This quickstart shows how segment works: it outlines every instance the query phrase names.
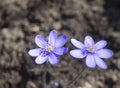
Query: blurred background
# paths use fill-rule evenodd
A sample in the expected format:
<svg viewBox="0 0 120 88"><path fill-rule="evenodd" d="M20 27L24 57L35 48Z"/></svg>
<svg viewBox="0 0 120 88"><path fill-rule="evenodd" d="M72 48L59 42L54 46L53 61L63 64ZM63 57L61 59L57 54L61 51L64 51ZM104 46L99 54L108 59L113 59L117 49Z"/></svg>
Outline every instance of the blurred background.
<svg viewBox="0 0 120 88"><path fill-rule="evenodd" d="M32 49L37 47L34 41L35 34L40 34L47 37L49 33L53 28L57 30L60 34L68 34L68 41L66 45L69 47L69 50L76 48L70 43L70 38L75 38L79 40L79 41L83 41L86 35L90 35L94 38L96 42L102 39L104 39L108 41L107 49L108 48L112 49L115 53L113 57L105 61L108 65L108 70L103 70L99 68L91 69L86 67L85 71L82 74L81 78L75 81L75 83L69 88L120 88L120 0L0 0L0 88L44 88L44 85L47 85L47 88L68 88L64 86L69 83L76 76L77 76L79 72L82 68L84 61L79 61L71 57L68 52L65 56L61 56L61 60L59 64L53 66L49 66L46 76L46 83L43 77L45 73L45 65L37 65L33 62L35 58L28 56L28 50Z"/></svg>

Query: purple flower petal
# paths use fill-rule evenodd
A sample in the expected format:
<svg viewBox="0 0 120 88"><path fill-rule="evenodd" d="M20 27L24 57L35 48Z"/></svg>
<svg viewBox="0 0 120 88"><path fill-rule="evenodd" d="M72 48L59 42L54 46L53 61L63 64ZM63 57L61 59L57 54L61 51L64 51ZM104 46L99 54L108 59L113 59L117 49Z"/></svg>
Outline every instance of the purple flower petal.
<svg viewBox="0 0 120 88"><path fill-rule="evenodd" d="M40 53L41 49L39 48L35 48L37 49L33 49L29 50L28 54L32 56L36 56L35 57L40 55Z"/></svg>
<svg viewBox="0 0 120 88"><path fill-rule="evenodd" d="M95 58L94 60L94 55L89 54L86 58L86 65L91 68L95 68L96 67Z"/></svg>
<svg viewBox="0 0 120 88"><path fill-rule="evenodd" d="M35 42L38 46L42 48L45 47L46 43L47 45L47 40L41 35L36 35L35 40Z"/></svg>
<svg viewBox="0 0 120 88"><path fill-rule="evenodd" d="M49 35L48 39L48 43L54 46L55 43L57 38L57 31L53 30L52 30Z"/></svg>
<svg viewBox="0 0 120 88"><path fill-rule="evenodd" d="M103 60L96 55L94 55L95 61L98 66L103 69L107 69L107 65L106 64Z"/></svg>
<svg viewBox="0 0 120 88"><path fill-rule="evenodd" d="M94 41L92 37L90 36L86 36L85 39L84 43L86 47L90 47L94 45Z"/></svg>
<svg viewBox="0 0 120 88"><path fill-rule="evenodd" d="M70 51L70 55L76 58L84 58L86 56L84 55L83 55L82 51L79 49L74 49L76 50L72 50Z"/></svg>
<svg viewBox="0 0 120 88"><path fill-rule="evenodd" d="M67 40L67 36L65 35L60 35L62 36L58 37L57 41L56 39L55 47L59 48L63 46L66 42Z"/></svg>
<svg viewBox="0 0 120 88"><path fill-rule="evenodd" d="M75 39L71 39L72 44L78 48L83 49L81 48L85 48L84 47L83 43L82 43Z"/></svg>
<svg viewBox="0 0 120 88"><path fill-rule="evenodd" d="M36 64L42 64L46 61L47 61L48 56L42 57L43 56L38 56L35 60Z"/></svg>
<svg viewBox="0 0 120 88"><path fill-rule="evenodd" d="M107 41L103 40L100 41L95 44L95 49L98 50L103 48L107 45Z"/></svg>
<svg viewBox="0 0 120 88"><path fill-rule="evenodd" d="M57 64L60 60L59 56L56 55L52 53L50 53L50 57L49 55L48 59L51 64Z"/></svg>
<svg viewBox="0 0 120 88"><path fill-rule="evenodd" d="M58 55L62 55L66 53L68 50L68 48L63 48L65 47L61 48L58 48L54 49L54 51L53 52Z"/></svg>
<svg viewBox="0 0 120 88"><path fill-rule="evenodd" d="M100 58L111 58L109 57L113 56L113 51L109 49L101 49L96 52Z"/></svg>

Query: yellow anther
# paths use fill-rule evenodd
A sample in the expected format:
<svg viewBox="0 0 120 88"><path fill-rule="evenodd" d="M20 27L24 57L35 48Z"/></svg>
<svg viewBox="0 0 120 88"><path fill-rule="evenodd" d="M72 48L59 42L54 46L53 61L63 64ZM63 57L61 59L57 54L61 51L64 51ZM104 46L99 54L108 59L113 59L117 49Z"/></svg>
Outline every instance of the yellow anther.
<svg viewBox="0 0 120 88"><path fill-rule="evenodd" d="M49 52L53 50L53 47L49 45L47 48L48 53Z"/></svg>
<svg viewBox="0 0 120 88"><path fill-rule="evenodd" d="M94 48L89 48L90 53L91 52L94 52Z"/></svg>

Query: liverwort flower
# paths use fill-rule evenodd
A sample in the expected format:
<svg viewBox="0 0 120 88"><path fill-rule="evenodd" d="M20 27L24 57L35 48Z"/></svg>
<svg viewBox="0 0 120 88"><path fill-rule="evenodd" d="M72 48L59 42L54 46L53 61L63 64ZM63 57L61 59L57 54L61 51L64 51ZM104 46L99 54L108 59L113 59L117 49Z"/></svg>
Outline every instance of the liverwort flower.
<svg viewBox="0 0 120 88"><path fill-rule="evenodd" d="M57 64L60 60L60 55L61 55L65 54L68 50L68 48L63 47L67 40L67 36L66 35L62 35L58 37L57 32L54 30L52 30L49 35L48 40L41 35L36 35L35 39L35 43L41 48L37 48L29 50L28 54L29 52L29 56L30 55L34 57L36 57L35 62L38 64L42 64L47 61L48 61L52 64Z"/></svg>
<svg viewBox="0 0 120 88"><path fill-rule="evenodd" d="M79 49L71 50L70 53L71 55L76 58L80 59L86 57L85 62L87 66L91 68L95 68L96 66L96 65L103 69L106 69L107 67L107 66L103 59L106 59L111 57L112 55L113 57L113 53L112 50L103 48L107 45L107 42L104 40L99 41L96 43L94 43L94 41L91 36L86 36L84 42L84 44L75 39L71 39L72 44L78 48Z"/></svg>

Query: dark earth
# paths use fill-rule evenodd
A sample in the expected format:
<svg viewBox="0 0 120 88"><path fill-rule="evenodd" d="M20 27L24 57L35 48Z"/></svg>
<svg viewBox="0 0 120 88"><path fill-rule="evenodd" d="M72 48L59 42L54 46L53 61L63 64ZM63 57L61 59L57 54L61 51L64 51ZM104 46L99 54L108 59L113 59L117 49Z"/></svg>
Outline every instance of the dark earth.
<svg viewBox="0 0 120 88"><path fill-rule="evenodd" d="M0 88L120 88L120 0L0 0ZM60 34L68 34L68 43L64 46L68 46L70 50L75 48L70 42L70 38L75 38L79 40L79 41L83 41L86 35L90 35L94 38L96 42L102 39L108 40L107 48L114 50L114 56L109 59L105 60L108 65L108 70L103 70L97 67L94 69L88 68L85 64L85 69L82 73L78 73L83 70L84 64L84 60L79 60L75 59L70 56L69 52L65 55L61 57L61 61L56 65L52 65L48 64L48 65L42 64L44 65L38 65L34 63L34 58L28 55L28 50L38 47L37 46L34 41L34 37L38 34L42 34L43 36L47 37L49 33L52 29L56 29ZM82 76L79 79L75 80L74 79L78 75ZM74 83L70 83L73 79Z"/></svg>

